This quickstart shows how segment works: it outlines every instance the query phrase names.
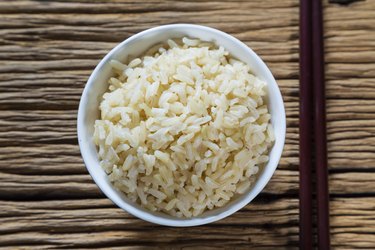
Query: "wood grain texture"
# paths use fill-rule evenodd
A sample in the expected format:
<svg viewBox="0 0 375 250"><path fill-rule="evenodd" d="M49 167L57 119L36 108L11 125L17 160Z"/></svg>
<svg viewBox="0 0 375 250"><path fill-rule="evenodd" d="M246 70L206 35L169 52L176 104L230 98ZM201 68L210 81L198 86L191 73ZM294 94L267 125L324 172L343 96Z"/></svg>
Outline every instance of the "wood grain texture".
<svg viewBox="0 0 375 250"><path fill-rule="evenodd" d="M298 0L275 1L267 0L245 1L132 1L122 0L100 1L0 1L0 247L46 249L61 248L182 249L271 249L294 249L298 247L298 5ZM148 28L170 23L196 23L220 29L242 40L262 57L276 77L284 98L287 116L287 135L285 149L278 169L264 191L248 206L226 219L205 226L181 229L158 226L137 219L113 205L99 190L85 169L77 144L76 127L77 108L84 85L96 64L114 46L131 35ZM375 1L365 0L344 7L324 1L327 96L327 119L331 204L330 203L332 244L334 249L375 248L375 86Z"/></svg>

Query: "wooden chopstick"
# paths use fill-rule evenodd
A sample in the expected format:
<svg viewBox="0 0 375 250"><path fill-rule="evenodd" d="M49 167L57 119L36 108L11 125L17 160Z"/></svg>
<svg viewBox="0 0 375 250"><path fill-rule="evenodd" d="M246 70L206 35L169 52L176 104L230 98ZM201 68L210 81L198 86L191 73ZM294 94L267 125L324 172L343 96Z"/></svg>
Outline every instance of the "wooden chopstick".
<svg viewBox="0 0 375 250"><path fill-rule="evenodd" d="M330 249L329 217L329 203L328 180L327 157L326 123L325 101L324 62L323 28L323 22L321 0L312 0L312 49L313 53L312 58L313 76L314 108L314 125L315 155L316 185L317 215L317 223L318 249Z"/></svg>
<svg viewBox="0 0 375 250"><path fill-rule="evenodd" d="M300 75L299 122L299 142L300 146L299 163L299 179L300 183L299 194L300 234L300 249L308 250L312 248L312 185L311 181L312 157L312 128L313 124L312 117L312 57L312 40L311 9L311 0L300 0L300 18L299 33L300 31L299 46L300 49L299 54Z"/></svg>
<svg viewBox="0 0 375 250"><path fill-rule="evenodd" d="M299 126L300 132L300 187L299 191L300 201L300 249L312 249L313 242L312 225L312 176L311 172L312 166L312 135L314 130L315 149L315 155L317 202L317 218L318 249L330 249L329 220L329 201L328 182L326 128L325 99L324 66L323 30L322 11L321 0L300 0L300 122Z"/></svg>

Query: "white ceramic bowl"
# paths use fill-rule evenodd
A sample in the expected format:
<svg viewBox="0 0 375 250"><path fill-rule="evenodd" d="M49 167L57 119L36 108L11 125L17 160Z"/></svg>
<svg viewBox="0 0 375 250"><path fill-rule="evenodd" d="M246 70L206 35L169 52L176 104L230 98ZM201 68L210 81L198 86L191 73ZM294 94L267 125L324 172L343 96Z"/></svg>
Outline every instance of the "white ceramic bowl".
<svg viewBox="0 0 375 250"><path fill-rule="evenodd" d="M274 78L267 66L252 50L239 40L221 31L203 26L187 24L172 24L149 29L139 33L125 40L109 52L96 67L89 79L84 89L79 106L77 127L79 144L82 156L89 172L96 183L106 196L124 210L144 220L157 224L180 227L187 226L195 226L213 222L229 216L246 205L257 196L269 181L277 167L284 145L286 126L284 105L280 91ZM272 116L271 120L276 138L275 143L269 155L271 159L259 174L256 182L248 192L233 200L224 207L205 212L201 216L187 219L177 218L160 213L153 213L128 200L125 195L114 188L99 163L96 146L93 141L94 122L99 116L98 106L103 94L107 89L107 81L112 74L110 66L108 62L112 59L123 60L130 56L140 56L151 46L171 38L184 37L198 38L205 41L212 41L224 47L233 56L250 65L255 75L267 82L268 86L268 106Z"/></svg>

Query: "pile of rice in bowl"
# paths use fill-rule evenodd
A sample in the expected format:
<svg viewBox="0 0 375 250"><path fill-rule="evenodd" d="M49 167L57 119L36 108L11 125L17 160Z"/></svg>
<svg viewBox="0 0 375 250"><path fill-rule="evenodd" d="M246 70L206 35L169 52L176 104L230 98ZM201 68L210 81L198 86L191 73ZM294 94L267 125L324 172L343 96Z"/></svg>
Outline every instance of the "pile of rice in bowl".
<svg viewBox="0 0 375 250"><path fill-rule="evenodd" d="M214 44L187 38L174 41L169 39L166 44L151 49L144 57L135 59L126 64L116 61L110 61L116 76L109 79L109 88L100 104L101 116L95 123L94 139L99 151L100 164L116 188L126 194L129 199L152 211L160 211L176 217L187 217L198 216L206 210L224 206L234 197L249 190L259 170L269 159L268 154L274 140L273 128L270 123L270 115L265 103L266 83L252 74L248 65L230 57L229 53L222 47L217 48Z"/></svg>

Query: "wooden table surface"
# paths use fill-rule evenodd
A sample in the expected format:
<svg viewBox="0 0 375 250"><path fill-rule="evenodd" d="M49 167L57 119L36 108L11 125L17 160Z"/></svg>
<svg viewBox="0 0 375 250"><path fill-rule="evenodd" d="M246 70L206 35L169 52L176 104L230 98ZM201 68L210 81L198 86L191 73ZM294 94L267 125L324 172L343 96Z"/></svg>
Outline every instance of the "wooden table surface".
<svg viewBox="0 0 375 250"><path fill-rule="evenodd" d="M11 248L119 248L134 249L153 248L216 249L220 248L291 249L298 247L298 0L214 1L95 1L81 0L77 1L0 1L0 246ZM132 35L145 29L167 23L192 23L205 25L220 29L244 41L262 57L275 75L283 93L287 114L287 135L284 153L277 171L265 190L248 206L231 216L218 222L203 226L182 229L154 225L140 220L121 210L102 194L89 175L82 161L77 143L76 126L77 108L84 85L95 66L104 55L117 44ZM375 248L375 0L365 0L345 6L324 2L327 97L330 202L332 247L339 249Z"/></svg>

